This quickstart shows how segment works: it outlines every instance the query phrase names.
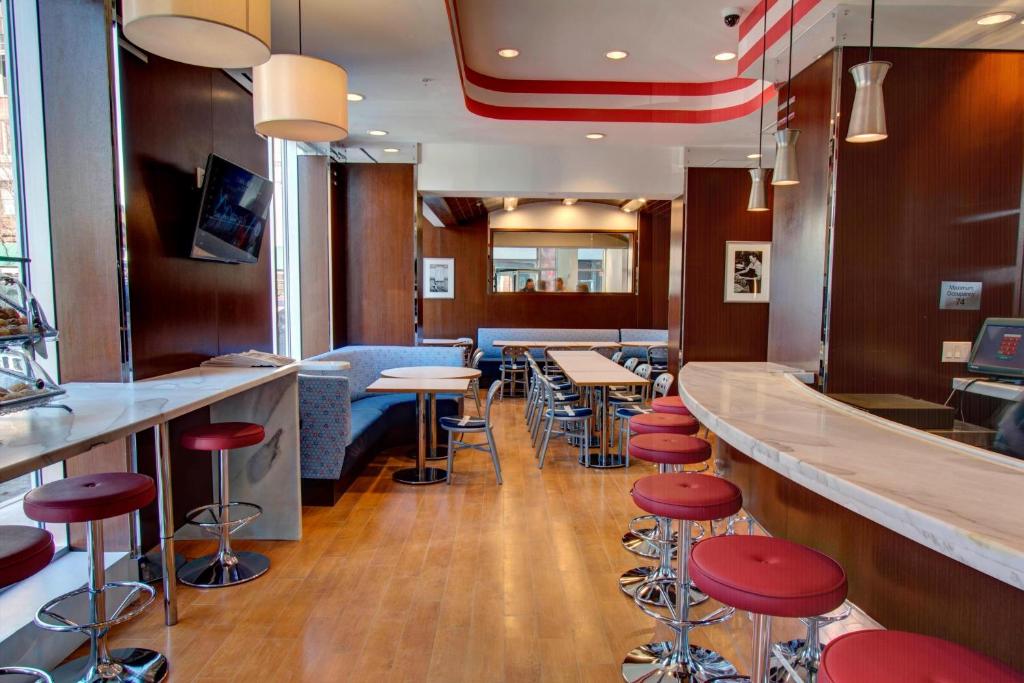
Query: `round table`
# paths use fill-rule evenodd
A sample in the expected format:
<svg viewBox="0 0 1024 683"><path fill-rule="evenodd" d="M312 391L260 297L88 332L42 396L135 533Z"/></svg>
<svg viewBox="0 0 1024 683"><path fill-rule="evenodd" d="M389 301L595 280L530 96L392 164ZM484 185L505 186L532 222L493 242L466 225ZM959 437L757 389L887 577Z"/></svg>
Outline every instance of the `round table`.
<svg viewBox="0 0 1024 683"><path fill-rule="evenodd" d="M403 367L381 370L381 377L411 379L474 379L480 377L481 373L479 369L456 366L414 366L410 367Z"/></svg>

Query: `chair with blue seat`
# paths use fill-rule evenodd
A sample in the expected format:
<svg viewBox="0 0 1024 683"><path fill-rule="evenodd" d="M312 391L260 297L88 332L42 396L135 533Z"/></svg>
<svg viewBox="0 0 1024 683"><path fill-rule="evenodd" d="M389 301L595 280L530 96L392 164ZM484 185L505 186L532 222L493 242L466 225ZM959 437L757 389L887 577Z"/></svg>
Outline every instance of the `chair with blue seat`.
<svg viewBox="0 0 1024 683"><path fill-rule="evenodd" d="M499 367L501 386L498 399L503 399L505 395L505 385L509 386L510 396L514 395L516 386L520 386L525 396L527 385L527 370L526 359L529 355L529 350L521 346L510 346L501 348L501 362Z"/></svg>
<svg viewBox="0 0 1024 683"><path fill-rule="evenodd" d="M479 394L480 390L479 375L470 380L466 395L472 397L476 405L478 415L482 413L482 409ZM473 353L468 367L475 369L479 369L479 364L484 355L483 349L476 349Z"/></svg>
<svg viewBox="0 0 1024 683"><path fill-rule="evenodd" d="M497 483L502 484L501 466L492 429L491 412L494 397L501 388L502 384L500 380L496 380L489 388L483 417L464 416L452 417L441 417L440 426L449 433L447 457L447 474L446 481L450 486L453 473L454 455L461 450L475 450L484 451L490 454L495 471ZM462 440L462 435L469 433L483 433L486 439L486 443L470 443Z"/></svg>
<svg viewBox="0 0 1024 683"><path fill-rule="evenodd" d="M537 454L539 461L538 467L543 468L547 451L552 436L564 436L570 440L575 440L580 450L580 458L586 466L590 467L590 428L593 412L592 408L560 404L552 385L544 376L539 377L544 392L543 427L543 438ZM558 428L554 427L557 422Z"/></svg>
<svg viewBox="0 0 1024 683"><path fill-rule="evenodd" d="M666 344L649 345L646 350L646 356L647 364L651 365L654 372L665 372L668 368L668 348Z"/></svg>
<svg viewBox="0 0 1024 683"><path fill-rule="evenodd" d="M532 444L536 447L539 436L545 402L545 385L539 380L542 376L554 391L555 406L562 407L580 402L580 394L572 389L572 384L563 378L546 374L531 356L527 358L531 370L530 377L530 391L527 403L526 416L531 435Z"/></svg>
<svg viewBox="0 0 1024 683"><path fill-rule="evenodd" d="M617 364L622 365L624 360L624 352L620 349L611 356L611 360Z"/></svg>

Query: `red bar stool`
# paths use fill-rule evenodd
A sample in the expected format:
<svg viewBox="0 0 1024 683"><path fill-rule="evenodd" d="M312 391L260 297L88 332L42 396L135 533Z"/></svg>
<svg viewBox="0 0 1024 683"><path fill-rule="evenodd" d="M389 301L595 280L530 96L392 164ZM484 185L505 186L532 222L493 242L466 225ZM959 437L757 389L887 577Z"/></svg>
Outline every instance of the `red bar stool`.
<svg viewBox="0 0 1024 683"><path fill-rule="evenodd" d="M63 665L51 674L57 682L100 683L119 682L152 683L167 680L169 665L165 656L152 650L137 648L108 649L107 636L112 626L129 621L143 612L154 600L155 588L140 582L130 581L107 582L105 576L102 520L132 513L155 500L156 488L152 478L141 474L124 472L77 476L49 483L30 491L23 499L24 513L35 521L58 523L88 522L87 547L89 570L89 585L60 596L48 602L37 611L35 623L49 631L88 633L90 641L90 655ZM59 603L84 593L89 595L89 623L79 624L55 611ZM107 594L118 589L130 590L108 617L106 606Z"/></svg>
<svg viewBox="0 0 1024 683"><path fill-rule="evenodd" d="M52 534L44 529L28 526L0 525L0 590L30 577L46 567L51 561L55 551L55 547ZM53 683L53 679L46 672L30 667L10 666L0 668L0 676L13 675L27 676L46 683Z"/></svg>
<svg viewBox="0 0 1024 683"><path fill-rule="evenodd" d="M691 544L682 540L691 538L693 521L725 519L742 508L742 494L736 486L724 479L697 473L668 473L648 476L635 482L632 492L634 502L642 509L652 514L678 521L677 569L673 579L650 579L650 583L675 584L675 604L669 604L667 616L655 611L634 597L634 601L646 614L671 627L676 634L672 641L652 642L633 649L624 659L621 670L625 681L692 681L737 674L735 667L717 652L689 644L689 633L692 628L720 623L731 617L735 609L728 606L719 609L700 620L691 620L689 616L690 601L683 596L688 596L692 585L689 572Z"/></svg>
<svg viewBox="0 0 1024 683"><path fill-rule="evenodd" d="M675 434L692 435L697 433L700 427L699 422L691 416L675 414L654 412L633 416L629 421L630 431L636 434L670 433Z"/></svg>
<svg viewBox="0 0 1024 683"><path fill-rule="evenodd" d="M1022 683L1024 675L999 662L958 644L934 637L899 631L877 630L864 630L841 635L830 642L824 650L818 679L819 683L911 683L948 682L965 683Z"/></svg>
<svg viewBox="0 0 1024 683"><path fill-rule="evenodd" d="M676 414L680 415L691 416L692 414L684 404L680 396L677 395L673 396L662 396L653 399L651 405L655 413L659 413Z"/></svg>
<svg viewBox="0 0 1024 683"><path fill-rule="evenodd" d="M651 515L643 515L632 518L624 542L630 537L642 538L658 547L659 564L655 567L647 566L636 567L623 573L619 580L620 589L629 596L649 605L667 607L675 602L675 573L671 565L677 540L672 533L670 518ZM644 434L633 437L629 443L629 452L631 457L658 464L660 474L672 472L674 467L704 463L711 458L711 448L709 443L696 437L674 434ZM706 601L706 596L694 589L690 590L690 607ZM652 521L656 523L653 532L638 525Z"/></svg>
<svg viewBox="0 0 1024 683"><path fill-rule="evenodd" d="M227 422L205 425L188 430L181 436L181 444L189 450L217 452L219 475L219 502L193 509L186 516L186 521L219 539L219 546L216 553L198 558L186 564L178 574L179 580L186 585L202 588L213 588L233 585L253 580L269 570L270 559L261 553L246 551L235 552L231 547L230 536L262 514L262 507L253 503L230 501L229 450L256 445L264 441L265 433L262 425L240 422ZM242 513L233 517L232 511Z"/></svg>
<svg viewBox="0 0 1024 683"><path fill-rule="evenodd" d="M847 594L847 579L842 567L829 557L817 551L784 539L763 536L728 535L709 538L695 545L691 554L689 566L694 583L710 597L726 605L753 613L753 638L751 683L770 683L771 634L771 617L802 618L824 614L837 608L844 602Z"/></svg>

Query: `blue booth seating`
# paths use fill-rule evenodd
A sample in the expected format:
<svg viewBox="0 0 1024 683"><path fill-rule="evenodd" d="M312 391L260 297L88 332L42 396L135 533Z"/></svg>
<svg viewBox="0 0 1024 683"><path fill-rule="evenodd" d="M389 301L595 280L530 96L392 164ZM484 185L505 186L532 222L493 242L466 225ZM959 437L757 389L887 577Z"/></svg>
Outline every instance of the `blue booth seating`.
<svg viewBox="0 0 1024 683"><path fill-rule="evenodd" d="M623 342L638 341L647 341L668 343L668 330L664 329L621 329L619 341ZM624 348L624 358L636 357L646 359L646 349L640 348Z"/></svg>
<svg viewBox="0 0 1024 683"><path fill-rule="evenodd" d="M462 349L445 347L347 346L317 356L309 360L337 360L350 362L352 368L335 375L299 375L299 396L301 468L303 503L307 505L333 505L366 463L383 448L404 443L416 443L416 394L371 394L365 390L385 369L407 366L463 366ZM459 414L461 396L448 394L437 396L437 418ZM439 440L445 433L438 429Z"/></svg>
<svg viewBox="0 0 1024 683"><path fill-rule="evenodd" d="M495 340L518 341L577 341L620 342L618 329L573 329L551 328L478 328L477 346L485 352L482 360L495 362L500 361L500 349L492 345ZM543 358L543 350L530 350L536 358Z"/></svg>

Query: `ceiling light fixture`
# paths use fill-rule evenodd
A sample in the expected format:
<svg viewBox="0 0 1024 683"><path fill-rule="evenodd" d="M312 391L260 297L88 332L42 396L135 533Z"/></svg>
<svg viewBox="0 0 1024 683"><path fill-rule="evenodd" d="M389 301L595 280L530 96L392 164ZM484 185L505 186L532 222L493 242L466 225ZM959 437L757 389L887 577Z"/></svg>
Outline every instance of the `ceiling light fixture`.
<svg viewBox="0 0 1024 683"><path fill-rule="evenodd" d="M606 138L605 134L601 133L590 133L585 135L586 138L590 140L600 140Z"/></svg>
<svg viewBox="0 0 1024 683"><path fill-rule="evenodd" d="M518 203L518 197L503 197L503 207L506 212L514 211L517 207Z"/></svg>
<svg viewBox="0 0 1024 683"><path fill-rule="evenodd" d="M346 97L348 102L360 102L366 98L361 94L353 92L349 92Z"/></svg>
<svg viewBox="0 0 1024 683"><path fill-rule="evenodd" d="M801 130L790 128L790 111L792 99L791 89L792 83L793 38L794 26L794 0L791 0L789 35L789 52L788 57L789 63L786 90L786 114L785 129L776 131L775 136L777 145L775 169L772 175L772 185L779 186L798 185L799 181L797 166L796 145Z"/></svg>
<svg viewBox="0 0 1024 683"><path fill-rule="evenodd" d="M737 56L735 52L726 51L714 55L714 60L724 62L734 60Z"/></svg>
<svg viewBox="0 0 1024 683"><path fill-rule="evenodd" d="M629 53L625 51L619 50L613 50L605 53L606 58L615 61L622 60L628 57Z"/></svg>
<svg viewBox="0 0 1024 683"><path fill-rule="evenodd" d="M388 131L376 129L367 130L367 134L374 136L384 136L388 135Z"/></svg>
<svg viewBox="0 0 1024 683"><path fill-rule="evenodd" d="M578 198L566 198L562 200L563 205L568 206L572 206L576 204L578 200Z"/></svg>
<svg viewBox="0 0 1024 683"><path fill-rule="evenodd" d="M747 210L751 212L763 212L768 210L765 183L765 170L762 163L764 116L764 85L766 72L767 50L766 34L767 30L767 11L766 9L763 20L762 47L764 51L761 57L762 67L761 71L760 90L759 123L757 132L758 144L758 150L756 154L750 154L747 158L758 159L758 167L750 170L751 182L751 188L748 200Z"/></svg>
<svg viewBox="0 0 1024 683"><path fill-rule="evenodd" d="M875 0L871 0L871 6L869 22L869 37L868 60L848 69L854 81L856 88L846 140L853 143L863 143L880 141L888 138L882 84L886 75L892 64L886 61L873 61L873 52L875 13Z"/></svg>
<svg viewBox="0 0 1024 683"><path fill-rule="evenodd" d="M511 59L517 57L520 53L518 49L510 48L503 48L496 51L500 57L507 59Z"/></svg>
<svg viewBox="0 0 1024 683"><path fill-rule="evenodd" d="M179 62L213 68L249 68L265 62L271 57L271 36L270 0L221 0L215 3L204 3L191 0L124 0L122 8L122 23L125 36L134 44L150 53Z"/></svg>
<svg viewBox="0 0 1024 683"><path fill-rule="evenodd" d="M977 19L976 22L978 25L987 26L996 25L1008 22L1014 19L1016 15L1009 12L997 12L985 15Z"/></svg>
<svg viewBox="0 0 1024 683"><path fill-rule="evenodd" d="M644 198L639 198L630 200L621 206L621 210L627 213L631 213L640 209L646 204L647 200Z"/></svg>
<svg viewBox="0 0 1024 683"><path fill-rule="evenodd" d="M398 148L388 147L390 148L385 148L384 147L383 152L388 153L398 153L400 150Z"/></svg>
<svg viewBox="0 0 1024 683"><path fill-rule="evenodd" d="M253 106L255 131L261 135L295 141L326 142L341 140L348 135L347 73L342 67L331 62L302 54L302 1L298 2L298 54L277 54L253 69Z"/></svg>

